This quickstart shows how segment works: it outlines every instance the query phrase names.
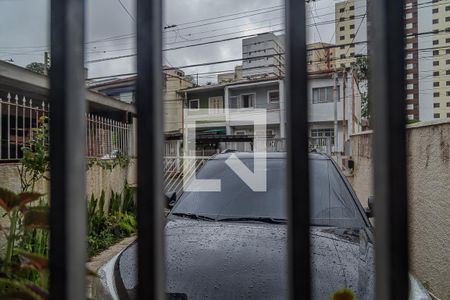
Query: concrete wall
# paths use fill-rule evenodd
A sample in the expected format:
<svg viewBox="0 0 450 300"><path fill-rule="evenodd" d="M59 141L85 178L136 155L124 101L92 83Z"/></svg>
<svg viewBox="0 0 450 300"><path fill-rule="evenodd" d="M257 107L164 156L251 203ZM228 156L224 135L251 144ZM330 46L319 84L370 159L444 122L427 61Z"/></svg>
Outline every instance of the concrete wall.
<svg viewBox="0 0 450 300"><path fill-rule="evenodd" d="M136 172L136 159L131 159L127 168L115 167L112 171L103 169L95 165L86 172L86 194L89 199L92 193L98 198L101 194L102 190L104 190L106 194L105 200L105 208L107 205L110 197L111 190L115 192L122 192L126 181L131 185L135 185L137 183ZM9 163L7 164L0 164L0 187L8 189L17 192L21 191L18 169L19 164L13 163ZM48 195L49 191L48 181L40 180L34 190ZM0 217L0 226L7 229L9 226L8 221L6 217ZM0 233L0 254L4 250L2 249L5 244L4 235ZM0 207L0 216L3 216L4 212Z"/></svg>
<svg viewBox="0 0 450 300"><path fill-rule="evenodd" d="M435 294L443 299L450 299L450 200L449 196L450 178L450 120L445 121L423 122L413 125L409 125L407 131L407 162L409 209L411 265L411 271L423 282L427 282ZM373 135L369 132L351 136L351 154L355 162L354 174L349 179L362 203L365 207L367 196L372 194L372 149L371 144Z"/></svg>

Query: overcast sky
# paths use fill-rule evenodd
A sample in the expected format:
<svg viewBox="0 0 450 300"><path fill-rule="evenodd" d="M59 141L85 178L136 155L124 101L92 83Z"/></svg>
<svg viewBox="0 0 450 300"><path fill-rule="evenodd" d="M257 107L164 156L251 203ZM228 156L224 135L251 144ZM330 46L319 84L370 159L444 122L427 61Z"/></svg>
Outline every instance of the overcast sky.
<svg viewBox="0 0 450 300"><path fill-rule="evenodd" d="M283 28L283 0L165 0L164 26L177 25L164 31L165 42L164 49L245 35L279 30ZM0 0L0 59L5 60L13 59L14 63L23 66L34 61L42 62L49 45L49 0ZM86 34L86 61L100 58L120 56L135 53L134 25L135 13L135 0L120 0L126 8L123 8L119 0L86 0L87 29ZM164 52L163 63L175 66L183 66L192 64L241 58L241 39L231 41ZM135 72L135 58L126 58L107 61L99 63L87 63L89 78ZM318 0L308 6L308 24L314 20L318 23L334 20L334 4L337 0ZM334 24L318 25L318 31L314 26L308 27L309 41L334 42ZM188 74L229 70L239 63L230 63L183 69ZM205 75L200 78L202 82L215 80L216 75ZM212 20L188 24L184 23L202 20L216 17ZM216 18L230 14L234 15L224 18ZM214 24L200 25L215 22Z"/></svg>

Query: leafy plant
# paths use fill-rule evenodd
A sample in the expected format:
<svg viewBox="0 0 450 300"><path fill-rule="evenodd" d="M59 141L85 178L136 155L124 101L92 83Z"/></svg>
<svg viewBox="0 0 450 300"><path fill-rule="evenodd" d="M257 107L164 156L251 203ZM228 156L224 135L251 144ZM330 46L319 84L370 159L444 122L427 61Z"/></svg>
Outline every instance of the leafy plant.
<svg viewBox="0 0 450 300"><path fill-rule="evenodd" d="M369 62L367 56L361 56L356 59L356 62L352 63L353 74L356 84L357 89L361 97L361 116L365 118L370 119L371 113L370 109L369 96L369 87L368 83L369 79Z"/></svg>
<svg viewBox="0 0 450 300"><path fill-rule="evenodd" d="M331 295L330 299L333 300L352 300L356 299L354 294L350 289L346 288L342 288L340 289Z"/></svg>
<svg viewBox="0 0 450 300"><path fill-rule="evenodd" d="M38 127L32 129L33 137L28 146L22 147L22 151L23 155L20 161L21 165L18 167L19 177L20 178L22 191L33 191L36 183L43 178L49 180L46 174L50 169L49 164L48 135L48 118L45 116L41 116L38 121Z"/></svg>

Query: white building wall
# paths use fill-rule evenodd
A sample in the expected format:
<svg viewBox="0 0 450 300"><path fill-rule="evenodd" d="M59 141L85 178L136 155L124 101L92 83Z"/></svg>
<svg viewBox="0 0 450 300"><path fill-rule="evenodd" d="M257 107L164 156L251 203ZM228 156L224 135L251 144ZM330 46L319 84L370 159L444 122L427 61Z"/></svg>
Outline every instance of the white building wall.
<svg viewBox="0 0 450 300"><path fill-rule="evenodd" d="M283 55L279 57L272 57L254 58L257 57L271 55L275 55L279 53L284 53L284 44L279 37L271 33L265 33L252 38L244 39L242 42L242 50L243 56L242 75L244 78L249 77L255 77L267 75L269 76L282 75L284 72L284 65L277 67L280 60L284 60Z"/></svg>

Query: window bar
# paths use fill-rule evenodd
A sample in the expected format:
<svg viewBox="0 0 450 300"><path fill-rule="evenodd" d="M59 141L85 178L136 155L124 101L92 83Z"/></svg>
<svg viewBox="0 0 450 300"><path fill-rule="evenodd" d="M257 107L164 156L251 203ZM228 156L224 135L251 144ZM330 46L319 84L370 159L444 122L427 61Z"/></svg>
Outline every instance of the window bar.
<svg viewBox="0 0 450 300"><path fill-rule="evenodd" d="M17 94L16 93L15 100L15 125L14 123L15 131L15 159L18 159L18 122L18 114L19 98Z"/></svg>
<svg viewBox="0 0 450 300"><path fill-rule="evenodd" d="M85 95L83 46L84 40L84 0L51 0L51 44L52 66L50 74L50 100L52 104L50 115L50 161L51 165L50 248L50 299L85 299L86 253L86 218L85 183L85 129L84 114L86 110Z"/></svg>
<svg viewBox="0 0 450 300"><path fill-rule="evenodd" d="M138 117L138 152L138 164L137 168L138 176L137 198L138 208L138 273L139 282L138 287L138 299L165 299L165 279L164 238L163 234L164 226L164 209L162 193L162 148L163 144L162 125L162 29L162 0L137 0L137 75L136 104L138 115L143 117Z"/></svg>
<svg viewBox="0 0 450 300"><path fill-rule="evenodd" d="M404 1L381 0L372 2L371 10L373 13L371 21L373 27L371 45L371 97L374 108L374 187L376 192L375 217L376 215L375 238L376 299L408 299L409 282L408 275L408 238L407 215L407 197L405 120L404 49Z"/></svg>
<svg viewBox="0 0 450 300"><path fill-rule="evenodd" d="M286 0L285 10L286 22L286 75L287 137L287 163L288 169L287 196L289 216L288 245L289 262L288 266L289 278L288 282L290 299L310 299L311 295L310 247L309 228L310 219L309 206L309 182L308 149L307 79L306 70L306 40L305 1L293 0Z"/></svg>

